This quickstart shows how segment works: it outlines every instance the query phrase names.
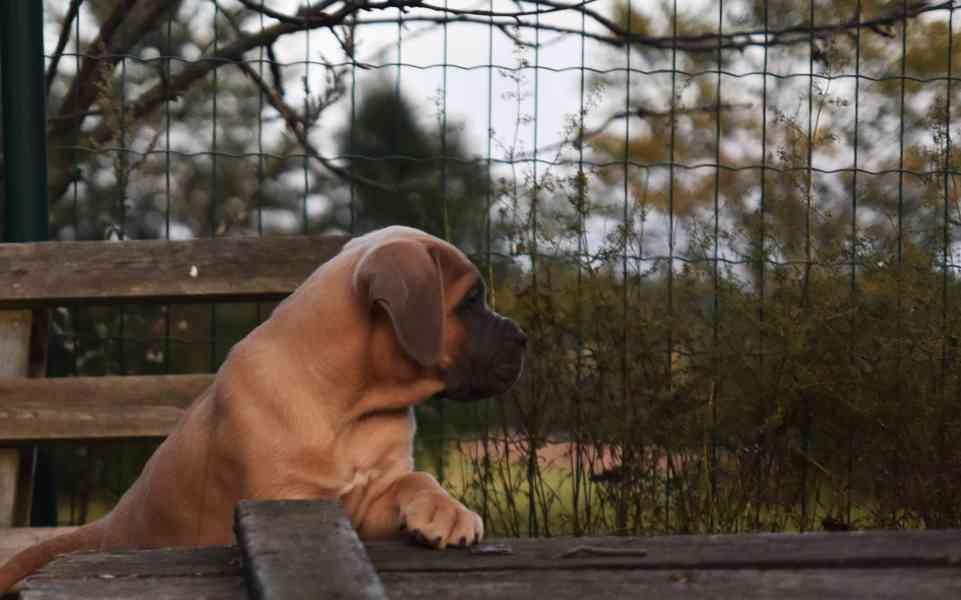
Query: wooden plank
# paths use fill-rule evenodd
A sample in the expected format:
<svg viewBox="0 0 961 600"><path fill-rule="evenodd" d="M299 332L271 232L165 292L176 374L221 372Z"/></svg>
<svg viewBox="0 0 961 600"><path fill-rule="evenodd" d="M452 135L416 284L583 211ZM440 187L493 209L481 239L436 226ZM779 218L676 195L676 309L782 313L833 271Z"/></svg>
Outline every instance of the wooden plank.
<svg viewBox="0 0 961 600"><path fill-rule="evenodd" d="M67 439L92 439L146 437L162 437L168 434L187 406L211 384L214 376L209 374L192 375L87 377L47 379L0 378L0 440L13 441Z"/></svg>
<svg viewBox="0 0 961 600"><path fill-rule="evenodd" d="M142 240L115 242L49 242L0 245L0 309L90 303L179 302L278 299L290 293L321 264L336 254L348 238L344 236L298 236L261 238L224 238L182 241Z"/></svg>
<svg viewBox="0 0 961 600"><path fill-rule="evenodd" d="M55 561L25 581L21 593L21 600L72 600L79 599L130 600L180 600L184 598L202 598L212 600L224 600L248 597L239 553L236 547L212 547L195 549L172 549L72 554Z"/></svg>
<svg viewBox="0 0 961 600"><path fill-rule="evenodd" d="M57 585L53 583L37 589L21 592L20 600L177 600L192 599L215 600L235 600L248 598L247 592L243 577L213 577L189 575L165 577L144 577L113 579L105 579L100 576L95 575L88 579L72 580Z"/></svg>
<svg viewBox="0 0 961 600"><path fill-rule="evenodd" d="M932 568L914 569L895 569L699 570L556 570L548 573L531 571L453 572L440 574L392 572L381 574L385 588L391 600L434 600L438 598L520 600L539 598L562 600L645 598L661 598L673 600L757 599L800 600L859 600L867 598L878 600L939 600L961 597L961 572L952 568Z"/></svg>
<svg viewBox="0 0 961 600"><path fill-rule="evenodd" d="M0 534L0 564L5 562L16 553L28 547L45 540L72 531L76 527L59 527L41 528L15 528L3 530Z"/></svg>
<svg viewBox="0 0 961 600"><path fill-rule="evenodd" d="M440 552L385 542L367 543L367 551L378 572L413 572L585 569L643 569L832 568L961 567L961 530L916 531L915 530L838 533L729 535L695 536L522 539L485 544L489 547L503 545L510 553L480 553L456 549Z"/></svg>
<svg viewBox="0 0 961 600"><path fill-rule="evenodd" d="M448 598L517 600L532 598L568 600L647 597L685 600L722 598L808 600L869 598L922 600L961 597L961 563L948 566L850 567L836 564L830 567L762 568L727 563L729 568L655 568L636 559L629 566L612 560L613 556L601 552L593 565L576 563L577 558L561 558L577 548L637 549L642 541L649 553L683 548L695 552L701 546L745 549L756 557L761 548L770 546L770 552L793 552L797 547L786 544L788 538L817 547L836 539L849 549L909 544L904 556L924 555L928 542L936 545L931 556L943 551L946 562L952 562L952 547L943 544L958 531L935 532L870 532L865 534L701 536L677 536L658 538L627 538L496 540L494 544L511 550L513 564L494 569L476 569L462 560L497 556L463 550L439 552L397 541L369 544L382 559L381 578L385 592L395 600ZM241 574L252 577L252 571L241 565L241 552L232 546L215 548L77 553L62 557L25 582L23 600L118 598L144 599L186 597L226 598L228 592L245 598ZM352 548L343 553L328 520L345 524L335 511L319 524L315 502L286 503L272 502L276 510L272 518L260 520L265 543L255 560L293 561L285 571L287 582L296 589L293 598L309 596L307 585L316 580L336 580L351 594L364 587L366 579L353 580L352 572L337 561L354 553ZM554 556L553 565L532 570L525 557L533 555ZM317 597L342 597L328 587L314 592ZM429 568L410 570L417 562L426 562ZM461 568L436 568L450 561ZM299 539L292 545L284 543L292 536ZM396 562L403 553L412 560ZM245 522L238 510L238 523Z"/></svg>
<svg viewBox="0 0 961 600"><path fill-rule="evenodd" d="M131 549L100 552L85 551L72 553L52 562L26 580L25 588L37 588L54 579L84 579L96 575L107 575L106 579L112 579L148 575L152 577L167 577L191 575L220 577L225 576L244 576L243 559L237 546L212 546L200 548L171 548L136 550Z"/></svg>
<svg viewBox="0 0 961 600"><path fill-rule="evenodd" d="M358 599L385 599L383 587L340 503L335 501L270 501L264 502L242 501L237 505L235 528L246 566L251 596L259 600L288 600L321 598Z"/></svg>
<svg viewBox="0 0 961 600"><path fill-rule="evenodd" d="M40 448L35 445L31 447L19 447L19 453L20 463L13 522L13 527L29 527L32 523L34 493L38 478L37 473L41 468Z"/></svg>
<svg viewBox="0 0 961 600"><path fill-rule="evenodd" d="M11 311L0 311L0 376L27 376L29 360L29 343L32 320L32 312L28 310L15 310Z"/></svg>
<svg viewBox="0 0 961 600"><path fill-rule="evenodd" d="M30 338L32 323L32 310L18 310L16 311L0 311L0 376L24 377L28 374L29 361ZM0 450L0 528L9 528L16 524L15 514L18 507L18 490L20 493L22 507L25 494L18 485L23 474L20 472L21 450L6 448Z"/></svg>
<svg viewBox="0 0 961 600"><path fill-rule="evenodd" d="M14 521L14 513L16 502L16 495L19 473L20 451L14 448L0 448L0 529L13 527Z"/></svg>

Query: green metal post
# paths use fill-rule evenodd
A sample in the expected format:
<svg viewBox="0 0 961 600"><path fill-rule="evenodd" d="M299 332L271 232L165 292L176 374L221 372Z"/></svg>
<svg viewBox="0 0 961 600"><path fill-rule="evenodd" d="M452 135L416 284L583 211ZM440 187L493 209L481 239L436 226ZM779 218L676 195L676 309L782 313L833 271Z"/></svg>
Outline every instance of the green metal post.
<svg viewBox="0 0 961 600"><path fill-rule="evenodd" d="M44 79L43 28L43 3L36 0L1 0L0 5L0 37L2 61L2 91L5 173L4 242L44 241L48 238L47 159L46 134L46 96Z"/></svg>
<svg viewBox="0 0 961 600"><path fill-rule="evenodd" d="M44 241L48 239L48 219L45 63L43 47L43 3L38 0L0 0L0 92L2 100L4 172L5 194L3 216L3 242ZM51 452L35 446L30 450L21 454L15 521L36 526L56 525L56 493ZM36 310L32 316L33 334L22 341L30 345L30 337L35 337L34 346L45 343L46 311Z"/></svg>

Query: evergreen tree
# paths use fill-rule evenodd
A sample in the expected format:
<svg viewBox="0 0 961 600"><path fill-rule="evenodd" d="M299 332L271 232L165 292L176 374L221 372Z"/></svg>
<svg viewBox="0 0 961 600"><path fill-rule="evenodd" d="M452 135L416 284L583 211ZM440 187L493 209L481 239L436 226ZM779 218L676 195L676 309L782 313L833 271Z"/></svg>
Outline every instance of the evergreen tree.
<svg viewBox="0 0 961 600"><path fill-rule="evenodd" d="M393 194L362 184L356 186L355 229L365 231L393 224L401 224L419 228L451 241L469 253L480 253L485 247L485 218L491 187L485 163L469 156L459 130L454 123L428 125L424 122L433 115L419 114L414 104L389 85L382 82L369 86L357 108L354 122L341 131L338 137L340 154L349 156L350 173L396 190Z"/></svg>

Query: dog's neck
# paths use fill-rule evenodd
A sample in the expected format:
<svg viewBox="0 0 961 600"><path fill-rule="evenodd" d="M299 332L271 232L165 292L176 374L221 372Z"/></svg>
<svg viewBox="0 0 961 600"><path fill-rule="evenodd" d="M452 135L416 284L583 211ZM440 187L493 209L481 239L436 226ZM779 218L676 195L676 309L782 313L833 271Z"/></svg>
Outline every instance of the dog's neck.
<svg viewBox="0 0 961 600"><path fill-rule="evenodd" d="M374 413L389 411L402 411L420 404L443 389L442 383L424 380L402 387L384 384L367 386L352 405L344 411L345 421L356 421Z"/></svg>
<svg viewBox="0 0 961 600"><path fill-rule="evenodd" d="M444 389L445 385L439 369L422 367L407 357L399 347L389 321L360 319L350 323L319 323L323 331L310 331L304 328L293 334L296 324L284 323L284 318L271 318L234 349L228 363L236 361L247 365L241 369L249 376L250 365L256 365L260 375L257 382L249 381L252 386L261 387L270 382L257 402L273 405L293 418L299 413L324 413L324 422L337 426L345 426L374 412L400 410L417 405ZM266 373L265 369L280 371Z"/></svg>

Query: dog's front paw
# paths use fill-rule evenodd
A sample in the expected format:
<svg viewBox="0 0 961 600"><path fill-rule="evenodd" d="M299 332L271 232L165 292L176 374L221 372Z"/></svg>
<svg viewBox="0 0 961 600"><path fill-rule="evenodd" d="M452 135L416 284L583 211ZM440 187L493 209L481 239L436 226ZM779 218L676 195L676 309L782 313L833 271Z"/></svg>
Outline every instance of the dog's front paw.
<svg viewBox="0 0 961 600"><path fill-rule="evenodd" d="M434 548L443 549L447 546L465 546L478 543L484 536L483 522L480 516L444 492L430 490L419 493L405 506L401 507L401 526L414 540Z"/></svg>

